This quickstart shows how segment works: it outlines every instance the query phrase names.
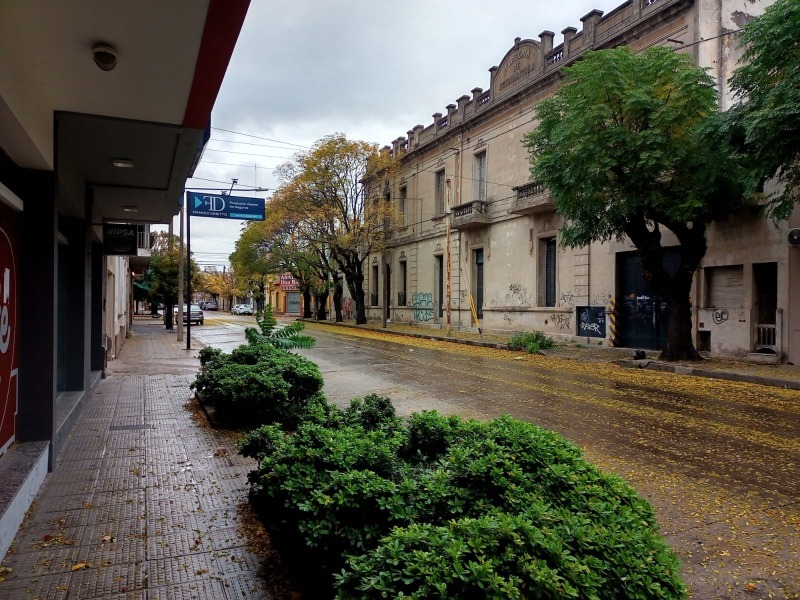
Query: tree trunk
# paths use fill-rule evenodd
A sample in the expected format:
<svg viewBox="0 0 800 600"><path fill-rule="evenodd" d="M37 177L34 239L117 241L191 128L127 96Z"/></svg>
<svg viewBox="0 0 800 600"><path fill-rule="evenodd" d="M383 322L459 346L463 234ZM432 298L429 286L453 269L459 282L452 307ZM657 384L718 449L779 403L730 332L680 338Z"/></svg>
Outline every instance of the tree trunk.
<svg viewBox="0 0 800 600"><path fill-rule="evenodd" d="M337 274L333 276L334 289L333 294L333 300L335 315L335 319L337 323L343 322L342 306L343 288L340 274Z"/></svg>
<svg viewBox="0 0 800 600"><path fill-rule="evenodd" d="M303 300L303 318L307 319L311 319L313 315L311 304L311 294L310 289L307 287L302 290Z"/></svg>
<svg viewBox="0 0 800 600"><path fill-rule="evenodd" d="M705 237L706 225L701 222L690 224L666 220L660 224L675 233L680 243L680 262L675 274L668 273L664 263L665 248L661 244L660 226L650 229L648 221L642 214L629 219L624 230L639 251L642 268L642 276L649 284L655 294L668 300L670 316L666 345L660 356L660 360L673 361L686 360L690 361L703 360L692 343L691 289L694 276L707 248Z"/></svg>
<svg viewBox="0 0 800 600"><path fill-rule="evenodd" d="M672 298L670 302L670 320L668 330L666 347L659 356L659 360L672 361L692 361L703 360L694 346L692 340L692 320L691 303L689 296L691 286L690 284L684 295Z"/></svg>
<svg viewBox="0 0 800 600"><path fill-rule="evenodd" d="M327 287L324 290L315 294L316 312L316 321L325 321L327 318L327 303L329 295L329 291Z"/></svg>
<svg viewBox="0 0 800 600"><path fill-rule="evenodd" d="M345 277L346 282L351 295L352 299L355 304L356 324L366 324L367 322L365 307L365 294L363 288L363 284L364 278L362 270L362 259L354 252L342 255L335 255L335 259Z"/></svg>

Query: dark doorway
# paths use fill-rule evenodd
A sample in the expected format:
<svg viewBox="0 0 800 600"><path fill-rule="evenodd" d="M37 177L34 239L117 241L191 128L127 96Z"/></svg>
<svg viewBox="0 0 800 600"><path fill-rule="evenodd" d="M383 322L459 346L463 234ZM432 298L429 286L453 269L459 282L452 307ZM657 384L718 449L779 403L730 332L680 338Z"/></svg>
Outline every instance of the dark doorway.
<svg viewBox="0 0 800 600"><path fill-rule="evenodd" d="M557 247L556 238L554 237L546 240L545 255L545 306L552 307L556 306L556 258Z"/></svg>
<svg viewBox="0 0 800 600"><path fill-rule="evenodd" d="M438 317L443 318L444 296L444 269L443 256L439 255L435 257L436 276L437 280L436 284L437 288L437 297L436 301L438 305Z"/></svg>
<svg viewBox="0 0 800 600"><path fill-rule="evenodd" d="M755 328L754 351L762 353L774 353L778 352L777 341L778 336L777 325L777 263L771 263L753 264L754 294L754 311L756 318Z"/></svg>
<svg viewBox="0 0 800 600"><path fill-rule="evenodd" d="M385 296L384 305L385 317L388 321L391 317L390 315L391 295L391 266L388 264L386 264L385 269Z"/></svg>
<svg viewBox="0 0 800 600"><path fill-rule="evenodd" d="M777 298L777 263L773 263L753 264L753 274L755 286L755 297L757 324L776 324Z"/></svg>
<svg viewBox="0 0 800 600"><path fill-rule="evenodd" d="M484 298L484 249L478 249L474 251L475 259L475 304L477 316L480 319L484 318L482 310Z"/></svg>
<svg viewBox="0 0 800 600"><path fill-rule="evenodd" d="M669 307L667 301L653 293L650 286L643 278L641 264L638 252L630 252L617 254L618 291L620 319L619 346L655 350L662 350L666 346L669 321ZM679 250L666 250L663 263L668 274L676 273L680 260Z"/></svg>

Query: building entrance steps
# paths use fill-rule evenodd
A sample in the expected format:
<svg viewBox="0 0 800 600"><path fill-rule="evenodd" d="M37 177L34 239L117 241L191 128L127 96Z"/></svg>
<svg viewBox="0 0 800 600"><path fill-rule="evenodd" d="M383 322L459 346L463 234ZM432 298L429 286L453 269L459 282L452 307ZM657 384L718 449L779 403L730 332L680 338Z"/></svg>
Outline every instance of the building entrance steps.
<svg viewBox="0 0 800 600"><path fill-rule="evenodd" d="M185 405L191 396L190 383L199 366L197 350L187 351L184 343L166 335L160 322L134 321L134 336L126 341L118 359L108 364L107 378L95 385L60 455L52 473L48 474L0 567L0 597L6 600L21 598L190 598L221 599L272 598L258 572L262 559L250 551L241 532L239 506L247 500L247 474L254 462L239 456L228 439L195 424Z"/></svg>

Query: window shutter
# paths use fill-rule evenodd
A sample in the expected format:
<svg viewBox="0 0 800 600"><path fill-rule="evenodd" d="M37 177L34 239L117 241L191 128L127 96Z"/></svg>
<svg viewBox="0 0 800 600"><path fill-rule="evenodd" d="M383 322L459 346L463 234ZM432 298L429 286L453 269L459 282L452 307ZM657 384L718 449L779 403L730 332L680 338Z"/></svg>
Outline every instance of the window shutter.
<svg viewBox="0 0 800 600"><path fill-rule="evenodd" d="M706 268L708 287L708 308L737 308L744 306L743 268L740 264L736 266L714 267Z"/></svg>

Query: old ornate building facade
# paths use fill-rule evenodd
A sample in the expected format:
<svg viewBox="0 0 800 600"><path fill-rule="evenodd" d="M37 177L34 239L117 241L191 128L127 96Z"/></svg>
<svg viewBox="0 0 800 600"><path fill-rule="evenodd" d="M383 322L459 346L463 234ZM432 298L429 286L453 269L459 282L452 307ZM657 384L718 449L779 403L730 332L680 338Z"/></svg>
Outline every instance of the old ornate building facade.
<svg viewBox="0 0 800 600"><path fill-rule="evenodd" d="M400 173L394 180L373 185L371 195L394 203L400 219L386 251L369 257L365 266L368 318L487 331L537 331L582 342L657 349L667 340L666 303L653 295L642 278L635 248L624 240L568 250L557 243L560 220L547 189L529 179L529 158L520 140L535 127L532 110L537 101L555 92L560 70L588 50L628 45L637 50L661 44L689 54L718 80L721 110L733 102L727 83L741 54L734 32L763 11L773 0L629 0L607 14L594 10L581 19L582 28L567 27L558 41L554 33L546 30L535 39L517 39L495 67L489 69L489 89L477 87L454 101L427 126L417 125L392 143L389 151L400 159ZM692 295L695 343L698 349L721 355L759 355L800 362L800 248L790 243L790 231L800 226L800 214L796 211L789 221L775 224L765 215L764 206L755 206L709 228L709 250L696 277Z"/></svg>

